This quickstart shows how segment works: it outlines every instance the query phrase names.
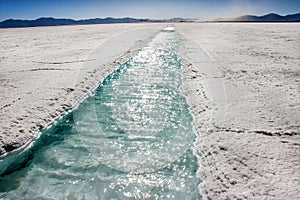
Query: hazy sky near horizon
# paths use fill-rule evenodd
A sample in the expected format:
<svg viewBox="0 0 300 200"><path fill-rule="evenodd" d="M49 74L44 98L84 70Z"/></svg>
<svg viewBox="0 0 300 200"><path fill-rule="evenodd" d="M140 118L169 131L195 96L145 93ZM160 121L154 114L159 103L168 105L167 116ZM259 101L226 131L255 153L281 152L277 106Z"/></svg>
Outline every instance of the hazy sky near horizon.
<svg viewBox="0 0 300 200"><path fill-rule="evenodd" d="M70 18L77 19L104 17L124 17L147 18L157 19L179 17L188 18L211 19L222 17L234 17L247 14L263 15L271 12L284 15L300 12L300 0L0 0L0 21L11 18L16 19L35 19L41 17Z"/></svg>

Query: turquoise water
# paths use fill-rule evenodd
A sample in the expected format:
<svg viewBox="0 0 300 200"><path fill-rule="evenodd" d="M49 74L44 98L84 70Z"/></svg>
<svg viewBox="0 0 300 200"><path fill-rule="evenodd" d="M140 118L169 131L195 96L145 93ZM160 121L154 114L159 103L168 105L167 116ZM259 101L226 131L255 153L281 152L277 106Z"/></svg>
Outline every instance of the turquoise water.
<svg viewBox="0 0 300 200"><path fill-rule="evenodd" d="M0 197L7 199L181 199L201 199L198 189L199 180L196 175L198 168L197 161L190 148L195 137L192 125L192 118L185 97L180 93L181 79L181 62L177 55L178 41L175 32L161 32L145 47L133 56L105 79L92 96L85 101L65 120L43 134L38 145L34 149L21 169L0 178Z"/></svg>

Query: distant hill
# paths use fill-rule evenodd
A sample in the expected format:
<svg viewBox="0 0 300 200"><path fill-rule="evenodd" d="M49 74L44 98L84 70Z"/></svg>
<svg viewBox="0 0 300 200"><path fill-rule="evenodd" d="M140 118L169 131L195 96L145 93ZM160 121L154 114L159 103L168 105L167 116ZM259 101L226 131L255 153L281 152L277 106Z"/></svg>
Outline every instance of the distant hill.
<svg viewBox="0 0 300 200"><path fill-rule="evenodd" d="M234 19L233 20L233 21L250 22L294 22L300 22L300 13L292 14L284 16L279 15L274 13L269 13L271 14L263 15L264 16L247 15L241 16Z"/></svg>
<svg viewBox="0 0 300 200"><path fill-rule="evenodd" d="M25 27L47 26L69 25L73 25L92 24L98 24L119 23L125 23L146 22L174 22L189 21L189 19L178 18L166 19L162 20L144 19L128 18L130 17L122 18L115 18L109 17L105 18L83 19L84 20L64 19L58 19L50 17L46 18L44 17L38 19L32 20L28 20L10 19L0 22L0 28L4 28Z"/></svg>

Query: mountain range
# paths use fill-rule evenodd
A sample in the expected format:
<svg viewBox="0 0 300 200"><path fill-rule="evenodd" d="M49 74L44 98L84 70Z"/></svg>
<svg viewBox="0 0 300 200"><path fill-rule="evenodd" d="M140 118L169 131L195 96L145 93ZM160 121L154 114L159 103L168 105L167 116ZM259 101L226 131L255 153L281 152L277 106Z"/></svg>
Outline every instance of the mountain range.
<svg viewBox="0 0 300 200"><path fill-rule="evenodd" d="M230 22L300 22L300 13L286 15L284 16L273 13L271 13L264 15L260 16L250 15L246 15L235 18L220 18L213 21Z"/></svg>
<svg viewBox="0 0 300 200"><path fill-rule="evenodd" d="M180 18L164 19L160 20L152 19L140 19L127 17L125 18L114 18L110 17L104 18L98 18L78 20L70 19L58 19L50 17L44 17L33 20L10 19L0 22L0 28L28 27L45 26L71 25L95 24L121 23L126 23L149 22L181 22L194 21L191 19ZM260 16L250 15L246 15L235 18L226 19L224 18L220 18L213 21L230 22L300 22L300 13L292 14L284 16L279 15L274 13L271 13L266 15Z"/></svg>
<svg viewBox="0 0 300 200"><path fill-rule="evenodd" d="M292 21L299 22L300 20L300 13L292 14L283 16L273 13L271 13L266 15L260 16L250 15L246 15L235 18L235 21L257 21L257 22L261 21L270 22L274 21L275 22Z"/></svg>
<svg viewBox="0 0 300 200"><path fill-rule="evenodd" d="M162 20L148 19L140 19L125 17L127 18L114 18L110 17L104 18L82 19L84 20L64 19L58 19L50 17L42 17L44 18L40 18L33 20L26 20L14 19L10 19L0 22L0 28L4 28L23 27L29 27L44 26L48 26L69 25L75 25L94 24L98 24L119 23L127 23L146 22L174 22L185 21L189 21L188 19L178 18L166 19Z"/></svg>

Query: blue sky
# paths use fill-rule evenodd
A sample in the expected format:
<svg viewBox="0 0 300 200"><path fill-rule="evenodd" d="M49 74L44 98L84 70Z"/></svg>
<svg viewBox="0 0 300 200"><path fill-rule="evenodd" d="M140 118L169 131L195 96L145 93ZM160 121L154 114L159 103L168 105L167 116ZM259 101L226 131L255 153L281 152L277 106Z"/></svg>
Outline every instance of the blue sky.
<svg viewBox="0 0 300 200"><path fill-rule="evenodd" d="M110 16L113 17L122 17L151 18L157 19L162 18L167 18L180 17L189 18L212 19L222 17L233 17L248 14L252 14L261 15L273 12L285 15L286 14L300 12L300 0L0 0L0 21L10 18L19 19L35 19L41 17L72 18L77 19L104 17Z"/></svg>

